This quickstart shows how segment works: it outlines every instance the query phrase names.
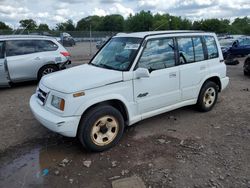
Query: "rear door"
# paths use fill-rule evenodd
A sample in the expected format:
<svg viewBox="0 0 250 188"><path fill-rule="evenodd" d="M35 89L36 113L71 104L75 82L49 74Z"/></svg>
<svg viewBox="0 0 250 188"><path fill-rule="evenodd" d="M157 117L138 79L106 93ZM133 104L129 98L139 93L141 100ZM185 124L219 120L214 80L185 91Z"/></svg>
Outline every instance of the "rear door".
<svg viewBox="0 0 250 188"><path fill-rule="evenodd" d="M0 86L6 86L10 85L8 84L9 82L7 68L6 64L5 51L5 45L4 41L0 41Z"/></svg>
<svg viewBox="0 0 250 188"><path fill-rule="evenodd" d="M42 66L48 63L63 63L67 61L67 58L63 56L58 52L57 51L59 47L59 46L52 41L50 40L37 40L36 43L37 48L37 52L39 52L39 56L42 62ZM68 50L64 49L60 52L64 52Z"/></svg>
<svg viewBox="0 0 250 188"><path fill-rule="evenodd" d="M6 42L6 53L8 65L9 73L11 80L14 81L30 80L38 78L37 77L37 72L40 66L41 62L41 58L37 52L36 47L36 43L35 45L34 40L11 40Z"/></svg>
<svg viewBox="0 0 250 188"><path fill-rule="evenodd" d="M201 83L204 79L209 73L209 70L206 58L205 57L205 53L204 44L202 41L202 37L200 36L189 36L187 37L177 37L177 41L179 52L180 74L180 81L182 92L182 101L190 100L193 99L197 98L197 93L199 93L199 87Z"/></svg>

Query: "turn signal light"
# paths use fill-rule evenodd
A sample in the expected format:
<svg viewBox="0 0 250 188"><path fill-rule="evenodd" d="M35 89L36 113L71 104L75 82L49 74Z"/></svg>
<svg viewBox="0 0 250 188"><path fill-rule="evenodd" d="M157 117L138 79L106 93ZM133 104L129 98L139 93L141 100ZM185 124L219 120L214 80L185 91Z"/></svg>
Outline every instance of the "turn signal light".
<svg viewBox="0 0 250 188"><path fill-rule="evenodd" d="M75 93L74 92L73 97L77 97L84 96L86 94L83 92L78 92L80 93Z"/></svg>
<svg viewBox="0 0 250 188"><path fill-rule="evenodd" d="M60 103L60 110L63 111L64 111L65 104L65 100L63 98Z"/></svg>

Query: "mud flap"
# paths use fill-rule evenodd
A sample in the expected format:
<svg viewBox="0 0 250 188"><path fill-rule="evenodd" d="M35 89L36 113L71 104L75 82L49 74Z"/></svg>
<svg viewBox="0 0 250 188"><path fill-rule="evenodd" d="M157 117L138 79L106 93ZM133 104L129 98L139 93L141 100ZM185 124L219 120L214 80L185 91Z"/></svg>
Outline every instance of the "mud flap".
<svg viewBox="0 0 250 188"><path fill-rule="evenodd" d="M10 81L8 73L7 64L6 59L0 59L0 87L10 87Z"/></svg>

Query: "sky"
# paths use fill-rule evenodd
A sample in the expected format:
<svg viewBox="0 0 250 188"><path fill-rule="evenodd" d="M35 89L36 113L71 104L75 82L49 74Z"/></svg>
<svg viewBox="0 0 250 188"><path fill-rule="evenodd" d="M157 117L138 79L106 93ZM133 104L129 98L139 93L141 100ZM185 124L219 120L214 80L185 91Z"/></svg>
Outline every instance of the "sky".
<svg viewBox="0 0 250 188"><path fill-rule="evenodd" d="M63 22L71 18L75 24L81 19L90 15L96 15L103 16L111 14L120 14L126 18L131 14L133 15L142 10L150 10L153 14L158 13L162 14L164 13L168 13L175 16L180 16L194 20L198 20L208 18L223 18L232 19L239 17L250 16L250 0L0 0L0 20L15 28L19 27L19 20L31 18L35 20L38 24L43 23L47 23L51 28L55 27L56 23Z"/></svg>

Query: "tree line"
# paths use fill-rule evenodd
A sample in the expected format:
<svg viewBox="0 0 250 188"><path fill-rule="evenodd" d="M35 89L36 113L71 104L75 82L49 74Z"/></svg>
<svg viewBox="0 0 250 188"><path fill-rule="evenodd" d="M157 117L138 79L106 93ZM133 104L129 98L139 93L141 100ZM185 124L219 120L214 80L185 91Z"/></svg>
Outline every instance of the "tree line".
<svg viewBox="0 0 250 188"><path fill-rule="evenodd" d="M198 30L209 31L219 33L239 34L243 34L250 35L250 18L246 17L233 19L232 23L229 19L203 19L196 21L192 21L186 18L175 16L168 14L157 14L153 15L150 11L142 11L133 15L129 15L129 17L125 19L122 15L116 14L104 16L90 16L83 18L74 24L72 20L67 21L62 23L58 23L54 29L50 29L46 23L42 23L38 25L33 19L24 19L19 22L21 27L29 31L42 31L47 32L52 31L89 31L90 29L93 31L100 31L123 32L150 31L155 30ZM0 20L0 30L11 30L13 29Z"/></svg>

